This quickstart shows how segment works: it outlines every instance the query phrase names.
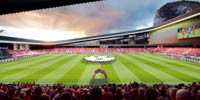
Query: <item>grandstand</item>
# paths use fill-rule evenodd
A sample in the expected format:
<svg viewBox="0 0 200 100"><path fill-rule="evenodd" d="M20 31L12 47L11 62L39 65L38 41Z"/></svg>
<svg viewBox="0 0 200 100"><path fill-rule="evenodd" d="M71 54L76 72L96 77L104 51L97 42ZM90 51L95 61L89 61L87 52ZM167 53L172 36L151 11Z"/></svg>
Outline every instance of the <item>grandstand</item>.
<svg viewBox="0 0 200 100"><path fill-rule="evenodd" d="M192 62L199 63L200 49L199 50L200 44L200 8L196 7L189 12L175 17L161 23L157 23L152 27L144 29L114 33L93 36L66 40L49 42L12 37L4 36L0 36L1 52L1 62L8 62L25 58L29 58L33 56L48 54L80 54L124 54L145 53L150 54L148 53L165 56ZM178 4L182 3L187 5L190 3L195 6L199 4L198 2L186 1L177 1ZM167 4L159 9L157 12L162 13L161 11L167 9L166 6L170 6L177 2L174 2ZM10 30L1 30L2 33Z"/></svg>
<svg viewBox="0 0 200 100"><path fill-rule="evenodd" d="M0 99L7 100L13 100L14 97L17 100L77 100L200 100L200 19L200 13L199 2L187 1L177 1L165 5L158 10L158 14L166 10L166 6L172 5L177 3L192 4L197 5L191 11L160 22L156 17L156 23L153 27L137 30L106 34L73 39L58 41L47 42L43 41L5 36L0 36ZM89 56L93 56L104 63L98 62L93 62L85 61L84 58ZM105 58L111 56L115 58L113 61L105 62L98 56L102 56ZM0 30L0 33L6 32L10 30Z"/></svg>

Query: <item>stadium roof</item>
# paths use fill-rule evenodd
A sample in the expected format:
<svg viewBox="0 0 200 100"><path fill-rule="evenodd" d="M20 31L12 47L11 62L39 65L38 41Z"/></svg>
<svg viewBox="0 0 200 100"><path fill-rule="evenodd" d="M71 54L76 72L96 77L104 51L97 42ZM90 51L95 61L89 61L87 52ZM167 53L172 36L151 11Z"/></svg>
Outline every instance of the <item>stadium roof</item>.
<svg viewBox="0 0 200 100"><path fill-rule="evenodd" d="M78 42L87 41L91 41L100 39L104 39L109 38L122 36L126 35L137 34L146 32L150 31L153 27L149 27L151 28L140 29L140 30L129 31L114 33L106 34L93 36L80 38L73 39L61 41L57 41L57 42L53 44L60 44L69 43Z"/></svg>
<svg viewBox="0 0 200 100"><path fill-rule="evenodd" d="M20 38L12 37L4 36L0 36L0 43L14 43L27 44L36 44L41 45L45 43L44 41L33 40Z"/></svg>
<svg viewBox="0 0 200 100"><path fill-rule="evenodd" d="M0 10L0 15L7 14L9 14L14 13L27 11L34 10L49 8L63 6L77 4L90 2L99 1L103 1L101 0L0 0L0 5L1 3Z"/></svg>

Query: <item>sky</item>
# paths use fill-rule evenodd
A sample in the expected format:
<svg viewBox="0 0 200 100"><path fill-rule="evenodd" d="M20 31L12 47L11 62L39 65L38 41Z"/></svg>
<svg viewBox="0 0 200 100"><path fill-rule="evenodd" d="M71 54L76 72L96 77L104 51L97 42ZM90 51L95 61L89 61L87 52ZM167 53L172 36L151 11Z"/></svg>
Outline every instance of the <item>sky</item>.
<svg viewBox="0 0 200 100"><path fill-rule="evenodd" d="M83 37L90 36L105 34L120 32L134 30L151 27L153 26L153 20L157 10L161 7L168 2L176 1L178 0L104 0L104 1L73 5L46 9L38 10L6 15L0 16L0 29L6 30L0 34L0 35L7 36L17 37L31 39L49 41L53 41L64 40Z"/></svg>

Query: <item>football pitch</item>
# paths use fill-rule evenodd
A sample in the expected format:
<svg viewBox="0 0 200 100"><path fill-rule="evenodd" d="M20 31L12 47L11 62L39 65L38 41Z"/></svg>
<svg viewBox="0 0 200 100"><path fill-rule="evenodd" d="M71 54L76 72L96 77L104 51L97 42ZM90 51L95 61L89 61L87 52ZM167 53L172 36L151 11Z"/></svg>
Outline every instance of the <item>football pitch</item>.
<svg viewBox="0 0 200 100"><path fill-rule="evenodd" d="M16 83L21 82L26 83L26 82L30 83L34 82L40 84L51 84L60 83L68 85L88 85L93 74L95 70L100 68L105 70L107 74L109 82L118 84L125 83L134 82L134 81L148 84L161 83L173 84L184 83L188 83L200 81L200 64L183 61L161 56L150 54L50 54L46 55L37 56L25 59L12 62L4 63L0 63L0 83ZM113 56L117 59L115 61L108 63L93 63L84 61L83 58L86 56L91 56L94 55L104 55ZM103 74L99 73L95 78L104 78Z"/></svg>

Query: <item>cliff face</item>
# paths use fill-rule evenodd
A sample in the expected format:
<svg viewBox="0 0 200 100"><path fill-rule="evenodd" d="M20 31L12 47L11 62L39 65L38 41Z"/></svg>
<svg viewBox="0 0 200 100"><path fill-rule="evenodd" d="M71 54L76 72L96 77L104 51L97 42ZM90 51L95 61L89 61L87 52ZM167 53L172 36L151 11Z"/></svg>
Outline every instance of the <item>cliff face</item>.
<svg viewBox="0 0 200 100"><path fill-rule="evenodd" d="M187 13L195 9L200 8L200 2L192 1L176 1L178 2L173 2L165 4L165 5L158 10L157 9L156 15L154 19L154 26L155 26L162 23L163 22L176 17L183 14Z"/></svg>

